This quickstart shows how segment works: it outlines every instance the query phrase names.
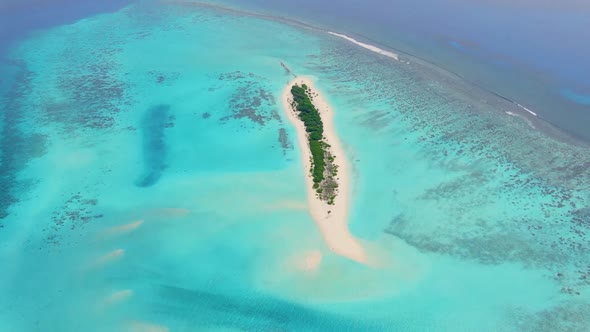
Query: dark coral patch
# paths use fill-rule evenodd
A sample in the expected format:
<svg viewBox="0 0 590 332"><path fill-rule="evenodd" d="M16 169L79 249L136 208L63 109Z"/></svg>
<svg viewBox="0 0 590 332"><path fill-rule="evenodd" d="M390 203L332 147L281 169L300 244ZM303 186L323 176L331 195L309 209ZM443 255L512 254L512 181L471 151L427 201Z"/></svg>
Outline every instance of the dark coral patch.
<svg viewBox="0 0 590 332"><path fill-rule="evenodd" d="M293 145L290 140L286 130L285 128L279 128L278 133L278 140L281 146L284 155L286 154L287 150L293 149Z"/></svg>
<svg viewBox="0 0 590 332"><path fill-rule="evenodd" d="M76 192L69 197L62 205L51 214L51 223L43 230L47 233L46 238L46 243L50 246L59 246L63 245L67 238L68 234L63 231L66 229L73 231L82 228L95 219L103 218L103 214L97 214L95 210L98 204L98 199L92 198L85 198L81 192Z"/></svg>
<svg viewBox="0 0 590 332"><path fill-rule="evenodd" d="M168 73L160 71L153 70L148 72L148 75L152 81L159 85L163 85L170 86L174 84L180 76L180 73L176 72Z"/></svg>
<svg viewBox="0 0 590 332"><path fill-rule="evenodd" d="M226 122L232 119L240 120L241 119L247 119L256 124L263 126L269 121L274 120L280 121L278 114L273 108L276 102L273 96L265 87L263 83L264 79L252 73L244 73L237 71L219 75L218 78L221 81L231 81L237 86L229 101L229 107L231 114L223 117L219 120Z"/></svg>
<svg viewBox="0 0 590 332"><path fill-rule="evenodd" d="M0 112L0 210L0 220L9 216L11 206L19 201L35 181L19 179L18 173L28 164L31 159L39 157L45 154L47 136L30 131L35 129L22 124L31 111L24 106L24 102L31 90L30 83L33 74L22 64L17 64L19 69L12 85L1 100L2 108ZM4 225L0 223L0 229Z"/></svg>
<svg viewBox="0 0 590 332"><path fill-rule="evenodd" d="M59 67L55 77L57 89L61 91L62 95L60 100L48 99L43 101L41 108L40 120L58 124L64 128L66 133L75 134L78 130L93 129L108 129L116 126L116 116L133 102L131 97L126 93L129 85L121 76L121 66L116 59L116 55L122 51L119 47L103 47L87 53L80 54L78 50L71 48L65 48L60 55L64 63L63 67Z"/></svg>
<svg viewBox="0 0 590 332"><path fill-rule="evenodd" d="M135 183L139 187L149 187L154 185L158 182L167 166L166 164L168 149L165 137L165 129L170 128L174 126L174 116L170 115L170 106L165 104L160 104L148 109L141 123L141 130L143 138L143 143L142 150L144 162L144 172Z"/></svg>

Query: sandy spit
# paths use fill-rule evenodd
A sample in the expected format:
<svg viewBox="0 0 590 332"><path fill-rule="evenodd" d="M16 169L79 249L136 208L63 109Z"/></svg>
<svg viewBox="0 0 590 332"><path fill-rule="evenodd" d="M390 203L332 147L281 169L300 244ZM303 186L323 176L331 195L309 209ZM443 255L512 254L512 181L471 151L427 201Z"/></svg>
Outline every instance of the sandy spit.
<svg viewBox="0 0 590 332"><path fill-rule="evenodd" d="M298 141L301 151L301 162L303 163L306 177L306 185L308 193L308 209L330 250L339 255L364 264L368 263L366 251L359 241L350 232L348 226L348 219L350 195L350 182L351 176L349 164L335 130L333 123L334 111L315 86L313 81L310 77L298 76L287 84L282 94L282 100L283 108L290 122L296 129ZM294 84L306 84L312 91L313 102L320 113L324 126L324 134L325 140L331 147L331 152L335 157L335 163L338 167L338 194L333 205L329 205L317 197L312 187L313 181L310 172L311 165L310 160L311 154L308 143L307 134L303 123L298 117L292 106L293 99L290 90Z"/></svg>

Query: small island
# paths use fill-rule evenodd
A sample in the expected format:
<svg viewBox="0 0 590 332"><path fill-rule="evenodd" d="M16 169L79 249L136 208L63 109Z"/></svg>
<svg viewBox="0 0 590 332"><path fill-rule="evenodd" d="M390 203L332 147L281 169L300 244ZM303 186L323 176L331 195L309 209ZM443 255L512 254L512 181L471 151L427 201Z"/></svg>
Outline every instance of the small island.
<svg viewBox="0 0 590 332"><path fill-rule="evenodd" d="M353 236L348 228L349 197L350 189L350 175L348 161L341 145L332 121L334 113L329 104L315 86L313 81L310 77L297 76L289 82L283 91L282 98L283 107L287 117L296 130L298 143L301 150L301 160L305 173L308 195L308 208L326 243L332 252L360 263L367 264L373 264L368 258L366 251L360 241ZM317 257L313 257L315 262L322 261Z"/></svg>
<svg viewBox="0 0 590 332"><path fill-rule="evenodd" d="M303 122L307 133L308 142L311 153L310 168L313 181L313 188L321 200L326 201L329 205L333 205L337 194L338 183L335 178L338 172L338 166L334 163L335 158L330 149L330 145L325 141L324 132L324 126L319 112L314 105L312 101L313 96L310 88L305 84L294 84L291 89L291 93L293 97L293 109L297 111L299 119Z"/></svg>

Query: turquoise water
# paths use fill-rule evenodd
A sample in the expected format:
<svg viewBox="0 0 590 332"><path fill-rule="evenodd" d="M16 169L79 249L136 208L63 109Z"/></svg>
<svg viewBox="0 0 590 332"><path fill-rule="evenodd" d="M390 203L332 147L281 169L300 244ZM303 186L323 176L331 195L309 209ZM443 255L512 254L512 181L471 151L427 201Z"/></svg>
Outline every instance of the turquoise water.
<svg viewBox="0 0 590 332"><path fill-rule="evenodd" d="M418 61L398 63L322 33L217 9L191 6L137 4L115 13L103 14L37 33L13 48L10 65L4 66L1 158L0 253L0 331L396 331L584 331L590 327L589 267L587 232L590 219L590 150L533 118L526 118L513 104L477 90ZM316 76L318 86L334 106L336 126L354 170L351 230L381 256L382 266L365 267L330 254L305 208L306 190L295 133L280 108L280 92L292 76L281 66L282 61L293 73ZM296 268L308 252L322 252L321 268L312 274Z"/></svg>

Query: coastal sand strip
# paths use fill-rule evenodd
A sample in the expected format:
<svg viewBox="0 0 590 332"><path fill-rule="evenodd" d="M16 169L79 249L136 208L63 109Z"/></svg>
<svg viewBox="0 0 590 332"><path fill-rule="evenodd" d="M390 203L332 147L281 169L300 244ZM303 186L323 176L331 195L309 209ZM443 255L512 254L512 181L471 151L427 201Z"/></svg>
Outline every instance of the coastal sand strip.
<svg viewBox="0 0 590 332"><path fill-rule="evenodd" d="M358 240L352 236L348 228L348 217L350 193L350 172L348 162L335 131L332 119L334 112L315 86L311 78L299 76L288 83L282 94L283 107L289 120L296 129L298 141L301 148L301 161L304 166L308 196L308 202L310 214L316 223L326 243L333 252L339 255L364 264L368 263L367 256L365 250ZM306 84L311 90L312 101L319 112L324 126L324 141L331 146L330 151L336 157L334 162L338 167L338 194L332 206L318 198L313 187L313 180L310 173L311 166L310 162L311 154L304 124L299 118L292 106L293 97L290 89L296 84Z"/></svg>

